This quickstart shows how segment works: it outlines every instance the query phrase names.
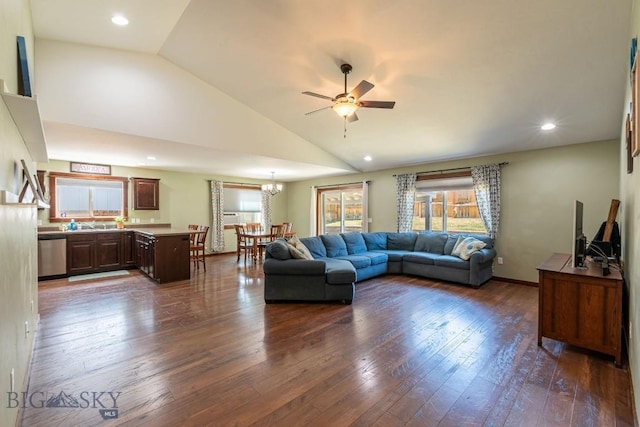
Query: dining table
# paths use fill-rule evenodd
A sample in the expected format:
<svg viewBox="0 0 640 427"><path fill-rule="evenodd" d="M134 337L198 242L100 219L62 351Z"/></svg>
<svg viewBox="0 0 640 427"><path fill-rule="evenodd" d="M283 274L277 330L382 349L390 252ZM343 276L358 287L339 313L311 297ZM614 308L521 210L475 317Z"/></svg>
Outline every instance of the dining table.
<svg viewBox="0 0 640 427"><path fill-rule="evenodd" d="M265 244L276 239L277 236L269 231L247 231L241 235L248 241L252 241L252 259L255 261L262 257L262 253L259 249L259 245L263 243Z"/></svg>

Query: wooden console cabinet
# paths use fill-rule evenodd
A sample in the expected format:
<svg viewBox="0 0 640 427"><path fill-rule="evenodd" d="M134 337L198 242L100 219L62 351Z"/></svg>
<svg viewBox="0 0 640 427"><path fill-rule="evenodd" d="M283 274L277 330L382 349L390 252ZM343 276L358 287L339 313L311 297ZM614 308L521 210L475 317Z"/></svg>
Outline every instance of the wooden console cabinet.
<svg viewBox="0 0 640 427"><path fill-rule="evenodd" d="M570 255L556 253L539 266L539 302L538 345L542 345L542 336L591 350L614 356L616 366L620 367L622 363L622 323L623 281L621 273L612 268L609 275L603 277L600 263L586 262L586 268L573 268Z"/></svg>

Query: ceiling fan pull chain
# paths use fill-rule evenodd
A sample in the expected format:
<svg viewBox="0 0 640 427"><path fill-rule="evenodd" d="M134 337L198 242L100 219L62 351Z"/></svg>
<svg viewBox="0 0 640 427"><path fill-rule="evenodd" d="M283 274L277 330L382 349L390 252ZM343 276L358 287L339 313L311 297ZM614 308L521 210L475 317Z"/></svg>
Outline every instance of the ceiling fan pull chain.
<svg viewBox="0 0 640 427"><path fill-rule="evenodd" d="M347 119L345 115L344 120L344 133L343 138L345 138L346 140L347 126Z"/></svg>

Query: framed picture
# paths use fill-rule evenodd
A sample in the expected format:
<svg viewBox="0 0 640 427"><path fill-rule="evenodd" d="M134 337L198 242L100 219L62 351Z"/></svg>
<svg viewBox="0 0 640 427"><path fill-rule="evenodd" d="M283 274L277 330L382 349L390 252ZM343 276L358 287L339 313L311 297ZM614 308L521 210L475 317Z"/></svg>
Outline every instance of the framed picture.
<svg viewBox="0 0 640 427"><path fill-rule="evenodd" d="M111 166L109 165L93 164L73 162L70 162L70 172L81 173L95 174L106 175L111 175Z"/></svg>
<svg viewBox="0 0 640 427"><path fill-rule="evenodd" d="M631 147L631 154L634 158L640 154L640 140L639 142L640 133L638 130L640 123L640 80L639 82L640 74L638 67L638 59L636 53L636 59L633 66L631 75L632 77L632 103L630 124L631 132L631 138L632 142Z"/></svg>
<svg viewBox="0 0 640 427"><path fill-rule="evenodd" d="M633 167L632 144L632 135L630 114L627 114L625 126L625 141L626 145L627 163L627 173L629 174L633 172Z"/></svg>

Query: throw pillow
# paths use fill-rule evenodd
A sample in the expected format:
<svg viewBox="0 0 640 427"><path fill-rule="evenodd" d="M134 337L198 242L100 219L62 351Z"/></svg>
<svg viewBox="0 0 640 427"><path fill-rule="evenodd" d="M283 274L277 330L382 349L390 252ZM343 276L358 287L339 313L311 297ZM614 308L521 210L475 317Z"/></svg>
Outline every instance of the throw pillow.
<svg viewBox="0 0 640 427"><path fill-rule="evenodd" d="M461 248L460 246L462 243L467 237L465 236L458 236L458 237L455 244L454 245L452 250L451 253L452 256L460 256L460 252Z"/></svg>
<svg viewBox="0 0 640 427"><path fill-rule="evenodd" d="M289 251L292 257L298 259L307 259L311 260L313 258L307 247L295 236L289 240L288 245Z"/></svg>
<svg viewBox="0 0 640 427"><path fill-rule="evenodd" d="M486 245L486 243L476 239L472 237L467 237L469 238L464 239L460 246L460 253L459 257L464 260L468 260L474 252L484 248Z"/></svg>

